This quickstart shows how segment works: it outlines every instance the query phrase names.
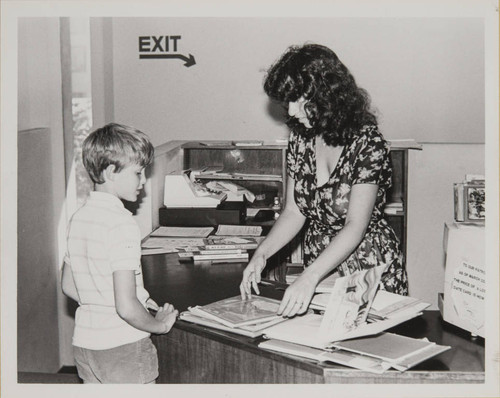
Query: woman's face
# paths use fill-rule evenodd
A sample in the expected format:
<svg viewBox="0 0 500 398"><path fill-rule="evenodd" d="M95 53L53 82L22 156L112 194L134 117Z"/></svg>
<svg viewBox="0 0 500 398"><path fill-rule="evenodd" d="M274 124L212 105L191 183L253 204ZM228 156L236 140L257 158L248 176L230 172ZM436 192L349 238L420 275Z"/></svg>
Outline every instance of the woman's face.
<svg viewBox="0 0 500 398"><path fill-rule="evenodd" d="M307 113L305 109L305 105L307 104L308 100L304 99L304 97L300 97L297 101L288 103L288 112L289 116L298 119L300 123L301 123L308 129L312 128Z"/></svg>

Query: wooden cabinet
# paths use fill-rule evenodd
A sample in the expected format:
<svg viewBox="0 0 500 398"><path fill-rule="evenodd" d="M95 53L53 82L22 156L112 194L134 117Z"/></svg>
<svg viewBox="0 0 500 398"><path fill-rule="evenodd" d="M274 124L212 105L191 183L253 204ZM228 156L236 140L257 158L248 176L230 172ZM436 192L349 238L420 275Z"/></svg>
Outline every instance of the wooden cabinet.
<svg viewBox="0 0 500 398"><path fill-rule="evenodd" d="M201 169L207 166L220 166L221 172L198 176L203 179L212 180L216 179L229 181L248 189L255 194L256 200L248 205L249 209L248 214L251 219L258 210L272 210L282 206L285 191L286 179L286 166L285 161L286 145L236 146L230 142L213 144L207 141L205 143L193 142L186 143L182 146L184 153L184 169Z"/></svg>
<svg viewBox="0 0 500 398"><path fill-rule="evenodd" d="M256 194L257 198L255 203L249 204L247 222L254 223L254 216L257 210L276 210L276 197L280 207L284 204L284 197L286 190L286 144L274 145L244 146L237 146L229 141L205 141L203 142L187 142L182 145L183 157L183 165L185 169L201 169L208 166L219 166L223 170L219 173L201 176L206 179L218 179L229 180L250 190ZM391 188L387 193L387 200L386 215L388 221L395 231L400 241L404 256L406 259L407 236L408 170L408 153L410 149L420 149L420 145L413 143L399 147L397 142L392 142L390 154L393 170L393 183ZM278 263L287 262L301 262L301 256L300 236L280 252Z"/></svg>

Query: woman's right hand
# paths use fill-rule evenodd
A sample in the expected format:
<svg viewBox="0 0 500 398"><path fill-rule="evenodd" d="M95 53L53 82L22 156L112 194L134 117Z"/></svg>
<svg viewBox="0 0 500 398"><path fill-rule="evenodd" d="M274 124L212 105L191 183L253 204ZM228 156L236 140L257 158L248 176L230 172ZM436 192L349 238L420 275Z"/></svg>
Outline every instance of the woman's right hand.
<svg viewBox="0 0 500 398"><path fill-rule="evenodd" d="M257 253L255 253L251 260L245 269L243 273L243 277L240 286L240 290L242 299L244 300L251 297L251 289L253 288L256 294L260 294L258 284L261 280L261 273L266 265L266 261L265 256Z"/></svg>

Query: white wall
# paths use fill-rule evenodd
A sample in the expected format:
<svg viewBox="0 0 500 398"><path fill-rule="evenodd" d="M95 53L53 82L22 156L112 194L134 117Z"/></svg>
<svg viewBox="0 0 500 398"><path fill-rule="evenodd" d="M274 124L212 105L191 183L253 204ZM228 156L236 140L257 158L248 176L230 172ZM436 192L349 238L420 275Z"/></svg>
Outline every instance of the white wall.
<svg viewBox="0 0 500 398"><path fill-rule="evenodd" d="M432 304L432 309L437 309L437 294L443 291L444 281L444 259L443 242L444 224L453 222L454 211L453 192L453 183L462 181L466 174L484 174L485 165L484 158L485 145L481 144L423 144L423 151L411 151L409 165L408 226L407 264L410 286L410 294Z"/></svg>
<svg viewBox="0 0 500 398"><path fill-rule="evenodd" d="M133 124L149 133L156 145L175 139L200 139L209 136L214 139L241 138L269 139L287 136L286 127L268 113L269 102L262 89L264 72L290 44L301 44L309 40L330 46L351 70L360 85L368 90L380 115L380 127L387 138L414 138L422 142L484 142L484 52L482 20L470 18L303 18L113 18L114 117L118 121ZM179 60L171 59L149 60L139 59L138 37L149 36L181 35L176 53L195 56L197 64L188 68Z"/></svg>
<svg viewBox="0 0 500 398"><path fill-rule="evenodd" d="M19 149L19 168L20 176L18 193L33 196L19 198L20 212L19 217L20 245L26 249L19 253L18 275L19 289L18 326L20 333L19 358L19 370L53 372L59 369L61 362L59 356L59 336L57 306L63 306L58 280L61 257L58 245L58 236L65 233L64 201L65 197L64 150L63 145L59 22L58 18L19 18L18 87L18 130L44 128L43 135L26 133Z"/></svg>

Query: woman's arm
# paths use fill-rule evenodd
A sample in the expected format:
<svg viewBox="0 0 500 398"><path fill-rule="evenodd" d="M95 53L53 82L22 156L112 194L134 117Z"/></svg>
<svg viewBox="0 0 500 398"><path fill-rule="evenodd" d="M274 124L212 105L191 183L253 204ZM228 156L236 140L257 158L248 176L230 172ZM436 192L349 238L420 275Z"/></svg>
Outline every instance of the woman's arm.
<svg viewBox="0 0 500 398"><path fill-rule="evenodd" d="M285 207L269 233L256 250L244 272L240 288L241 295L243 299L251 296L251 287L258 294L260 294L258 287L260 280L262 270L265 268L267 260L287 243L296 236L301 229L305 222L305 216L301 213L296 204L294 198L294 191L295 183L293 179L288 176Z"/></svg>
<svg viewBox="0 0 500 398"><path fill-rule="evenodd" d="M345 224L341 231L334 237L330 243L318 257L286 291L277 313L286 316L292 316L306 312L316 287L322 278L340 264L355 250L362 240L368 227L375 203L378 189L378 185L374 184L357 184L352 187L347 215Z"/></svg>
<svg viewBox="0 0 500 398"><path fill-rule="evenodd" d="M113 283L116 309L119 316L129 324L137 329L151 333L162 334L167 333L171 328L175 322L178 312L170 303L158 308L156 316L152 316L143 306L137 298L136 289L135 272L132 270L122 270L113 272Z"/></svg>

